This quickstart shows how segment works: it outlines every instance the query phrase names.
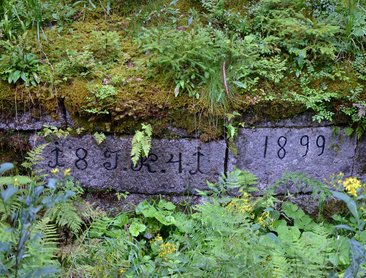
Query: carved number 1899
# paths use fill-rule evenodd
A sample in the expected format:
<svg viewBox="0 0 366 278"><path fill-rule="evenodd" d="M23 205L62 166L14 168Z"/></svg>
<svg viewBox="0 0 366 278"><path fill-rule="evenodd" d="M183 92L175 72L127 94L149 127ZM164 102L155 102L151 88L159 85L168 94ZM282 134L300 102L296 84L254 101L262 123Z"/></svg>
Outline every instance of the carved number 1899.
<svg viewBox="0 0 366 278"><path fill-rule="evenodd" d="M277 157L282 160L286 157L287 153L286 145L288 140L286 136L280 136L277 140L278 149L277 150ZM316 154L319 156L323 155L325 150L325 143L326 141L324 135L320 135L316 137L315 143L317 147L320 151ZM299 142L299 146L305 147L304 153L301 157L306 157L309 151L310 145L310 138L308 135L304 135L300 138ZM263 157L266 158L268 150L269 138L268 136L265 137L264 148Z"/></svg>

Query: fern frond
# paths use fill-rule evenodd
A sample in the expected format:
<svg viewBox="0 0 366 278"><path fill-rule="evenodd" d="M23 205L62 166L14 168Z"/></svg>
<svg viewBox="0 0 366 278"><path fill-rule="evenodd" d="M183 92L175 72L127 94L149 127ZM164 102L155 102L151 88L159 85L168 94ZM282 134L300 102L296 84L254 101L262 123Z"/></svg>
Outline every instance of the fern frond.
<svg viewBox="0 0 366 278"><path fill-rule="evenodd" d="M83 223L82 219L80 217L76 208L72 203L73 202L62 202L64 203L59 203L57 204L46 213L46 217L48 217L57 224L57 226L61 227L65 227L69 229L74 235L76 235L80 232L82 223Z"/></svg>
<svg viewBox="0 0 366 278"><path fill-rule="evenodd" d="M276 278L280 278L287 277L290 271L290 268L287 259L285 255L282 251L281 249L275 249L271 254L273 270L273 277Z"/></svg>
<svg viewBox="0 0 366 278"><path fill-rule="evenodd" d="M45 148L48 144L42 144L33 149L28 152L25 158L25 161L21 164L25 169L32 170L34 166L40 162L44 159L42 155L43 152Z"/></svg>
<svg viewBox="0 0 366 278"><path fill-rule="evenodd" d="M52 267L56 271L60 266L56 256L58 250L57 245L60 239L59 238L56 225L52 223L48 217L45 217L38 221L35 225L31 235L32 240L28 241L27 246L26 254L23 265L25 267L23 271L26 273L31 273L36 272L43 268L48 267L46 268Z"/></svg>
<svg viewBox="0 0 366 278"><path fill-rule="evenodd" d="M53 224L51 219L47 217L44 217L39 221L35 224L34 231L34 232L42 234L41 235L43 244L48 245L53 245L57 244L59 240L59 236L57 230L57 225Z"/></svg>
<svg viewBox="0 0 366 278"><path fill-rule="evenodd" d="M18 197L18 196L20 193L20 191L19 191L13 195L8 201L7 199L6 207L2 201L0 201L0 222L4 221L12 215L21 208L22 204ZM1 187L0 185L0 191L3 191Z"/></svg>
<svg viewBox="0 0 366 278"><path fill-rule="evenodd" d="M149 154L151 147L151 143L152 129L151 125L148 125L142 124L142 131L136 131L135 134L132 139L132 144L131 155L130 155L134 166L136 166L138 162L141 157L147 157Z"/></svg>

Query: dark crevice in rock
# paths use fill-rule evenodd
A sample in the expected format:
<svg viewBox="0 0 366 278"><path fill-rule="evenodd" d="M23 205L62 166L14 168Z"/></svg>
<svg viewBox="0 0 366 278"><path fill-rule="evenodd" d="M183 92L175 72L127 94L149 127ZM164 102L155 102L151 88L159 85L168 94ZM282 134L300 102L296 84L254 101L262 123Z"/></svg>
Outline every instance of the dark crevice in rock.
<svg viewBox="0 0 366 278"><path fill-rule="evenodd" d="M225 144L226 148L225 147L224 163L224 175L226 176L228 172L229 155L229 142L228 144L227 140L225 140Z"/></svg>
<svg viewBox="0 0 366 278"><path fill-rule="evenodd" d="M64 122L65 127L68 127L69 126L67 114L67 110L65 105L65 101L64 98L60 98L58 103L59 107L63 122Z"/></svg>

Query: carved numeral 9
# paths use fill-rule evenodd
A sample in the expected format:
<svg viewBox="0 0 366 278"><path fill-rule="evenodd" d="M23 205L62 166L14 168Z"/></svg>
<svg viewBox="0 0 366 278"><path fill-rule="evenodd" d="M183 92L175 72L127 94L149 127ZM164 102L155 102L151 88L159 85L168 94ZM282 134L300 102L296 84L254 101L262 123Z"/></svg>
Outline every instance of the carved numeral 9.
<svg viewBox="0 0 366 278"><path fill-rule="evenodd" d="M319 135L316 140L316 143L317 147L321 149L321 152L317 155L320 156L324 153L325 147L325 137L323 135Z"/></svg>

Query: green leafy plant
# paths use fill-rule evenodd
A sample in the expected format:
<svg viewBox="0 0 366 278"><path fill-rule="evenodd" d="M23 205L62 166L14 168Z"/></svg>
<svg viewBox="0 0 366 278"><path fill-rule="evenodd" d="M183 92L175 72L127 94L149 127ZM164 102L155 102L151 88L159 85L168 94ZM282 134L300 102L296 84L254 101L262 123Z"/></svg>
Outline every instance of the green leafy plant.
<svg viewBox="0 0 366 278"><path fill-rule="evenodd" d="M51 223L49 218L40 219L41 213L49 210L56 204L60 202L65 201L75 194L73 191L66 191L58 190L57 182L55 179L51 179L45 184L25 176L0 177L1 202L0 209L1 229L0 227L1 241L0 255L1 259L0 268L1 275L8 276L22 277L27 276L48 276L57 273L60 266L55 257L56 245L58 238L55 226ZM0 168L2 174L13 167L12 164L2 164Z"/></svg>
<svg viewBox="0 0 366 278"><path fill-rule="evenodd" d="M221 177L217 184L209 183L209 191L200 193L204 197L203 202L186 213L182 213L174 203L163 200L144 201L138 204L133 211L121 213L113 217L103 216L94 220L77 246L70 248L64 262L64 266L68 275L84 274L93 276L98 275L153 276L160 277L166 275L194 276L207 277L222 275L231 275L243 277L283 277L287 276L302 277L337 275L350 273L348 267L361 269L358 264L363 260L360 244L348 240L348 235L336 231L334 225L329 222L318 222L306 214L297 206L288 202L283 202L273 197L254 197L248 193L255 191L256 177L247 172L237 169Z"/></svg>
<svg viewBox="0 0 366 278"><path fill-rule="evenodd" d="M115 87L111 85L92 85L88 87L91 94L91 96L87 98L88 104L82 109L86 112L90 114L94 114L98 115L109 114L109 113L108 109L113 105L115 101L114 97L117 95L117 91Z"/></svg>
<svg viewBox="0 0 366 278"><path fill-rule="evenodd" d="M16 84L20 81L24 82L26 86L30 85L35 86L40 82L39 75L39 67L40 63L36 55L30 52L29 53L29 48L25 48L21 45L14 45L8 41L4 41L0 43L0 47L4 47L5 51L0 55L0 76L10 84Z"/></svg>
<svg viewBox="0 0 366 278"><path fill-rule="evenodd" d="M220 66L222 54L219 47L214 42L214 38L209 29L202 29L186 31L178 31L171 29L155 29L151 30L145 30L144 34L140 36L139 40L142 51L148 51L153 53L150 60L150 65L163 73L168 78L174 82L175 86L175 96L187 91L190 96L199 97L198 87L206 85L211 75L215 73L215 67Z"/></svg>
<svg viewBox="0 0 366 278"><path fill-rule="evenodd" d="M54 137L61 138L65 138L69 136L72 129L70 128L63 129L61 128L55 127L57 126L44 125L42 130L38 132L38 135L42 136L42 137L50 139L50 138Z"/></svg>
<svg viewBox="0 0 366 278"><path fill-rule="evenodd" d="M346 234L349 238L349 244L350 260L351 262L345 273L345 277L353 277L364 276L366 272L366 250L365 245L366 239L365 224L366 226L365 217L365 193L366 185L361 182L360 180L355 177L349 177L347 178L339 177L333 185L340 191L331 191L334 198L344 203L347 207L350 214L346 217L339 215L334 215L333 219L337 221L338 225L333 226L339 231L340 234Z"/></svg>
<svg viewBox="0 0 366 278"><path fill-rule="evenodd" d="M79 52L66 50L66 57L55 65L55 73L58 78L64 81L66 81L73 77L81 76L85 77L91 75L96 64L95 59L92 52L88 51Z"/></svg>
<svg viewBox="0 0 366 278"><path fill-rule="evenodd" d="M122 51L121 43L119 35L117 32L107 32L93 31L91 34L93 42L89 45L85 46L85 51L91 51L96 59L100 60L104 62L114 62L118 61L119 57L121 57Z"/></svg>
<svg viewBox="0 0 366 278"><path fill-rule="evenodd" d="M142 124L142 129L136 131L134 137L133 135L132 141L131 158L134 166L136 166L139 160L144 157L148 157L151 147L152 128L150 124L144 125L146 124Z"/></svg>

